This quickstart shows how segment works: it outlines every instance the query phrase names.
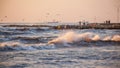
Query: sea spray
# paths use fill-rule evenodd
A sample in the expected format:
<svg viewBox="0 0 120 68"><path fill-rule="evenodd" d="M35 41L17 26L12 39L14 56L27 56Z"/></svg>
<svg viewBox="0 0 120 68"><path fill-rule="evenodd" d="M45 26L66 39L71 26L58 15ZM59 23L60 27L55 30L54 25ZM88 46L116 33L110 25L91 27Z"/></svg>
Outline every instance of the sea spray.
<svg viewBox="0 0 120 68"><path fill-rule="evenodd" d="M106 36L103 38L101 38L103 37L95 33L89 32L87 32L79 34L72 31L68 31L70 32L67 32L61 36L59 36L59 37L52 40L47 43L50 44L56 44L56 43L60 44L64 44L77 42L81 43L81 41L91 42L94 41L112 41L117 42L115 41L119 42L120 40L120 35Z"/></svg>
<svg viewBox="0 0 120 68"><path fill-rule="evenodd" d="M114 41L120 41L120 35L114 35L111 40Z"/></svg>
<svg viewBox="0 0 120 68"><path fill-rule="evenodd" d="M65 35L59 36L59 37L52 40L48 42L49 44L56 43L63 43L64 44L69 43L78 42L82 40L88 40L89 39L90 41L91 36L92 38L94 34L89 32L88 32L81 34L76 33L72 31L70 31L64 34Z"/></svg>
<svg viewBox="0 0 120 68"><path fill-rule="evenodd" d="M99 35L95 35L91 40L96 41L100 40L100 36Z"/></svg>
<svg viewBox="0 0 120 68"><path fill-rule="evenodd" d="M111 36L107 36L103 38L103 41L110 41L111 40Z"/></svg>

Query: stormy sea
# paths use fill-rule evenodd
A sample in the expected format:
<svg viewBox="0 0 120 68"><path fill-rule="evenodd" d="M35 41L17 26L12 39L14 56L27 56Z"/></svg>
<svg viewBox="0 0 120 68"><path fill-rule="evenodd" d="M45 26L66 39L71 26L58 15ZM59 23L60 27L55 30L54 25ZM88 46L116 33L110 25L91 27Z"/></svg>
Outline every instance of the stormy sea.
<svg viewBox="0 0 120 68"><path fill-rule="evenodd" d="M16 26L12 27L8 26L4 27L6 25L11 25L9 24L0 24L0 68L120 68L120 30L118 29L66 29L62 30L52 29L45 27L18 27Z"/></svg>

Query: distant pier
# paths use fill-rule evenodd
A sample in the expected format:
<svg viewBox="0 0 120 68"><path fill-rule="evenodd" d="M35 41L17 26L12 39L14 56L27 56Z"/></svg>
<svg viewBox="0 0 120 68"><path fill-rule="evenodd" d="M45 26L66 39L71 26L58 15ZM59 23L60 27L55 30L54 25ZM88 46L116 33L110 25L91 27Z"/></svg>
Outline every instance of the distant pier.
<svg viewBox="0 0 120 68"><path fill-rule="evenodd" d="M120 23L111 23L111 21L109 20L105 20L104 23L88 23L90 22L83 20L85 21L80 21L79 20L78 25L69 25L71 24L65 25L59 25L51 27L53 29L120 29Z"/></svg>
<svg viewBox="0 0 120 68"><path fill-rule="evenodd" d="M88 23L90 24L82 25L60 25L52 27L54 29L120 29L120 23L108 23L110 24L102 23Z"/></svg>
<svg viewBox="0 0 120 68"><path fill-rule="evenodd" d="M68 25L70 24L66 25L53 25L55 26L49 25L39 25L41 24L37 25L38 24L34 25L20 25L16 24L6 25L1 25L4 27L22 27L26 28L33 27L46 27L50 29L120 29L120 23L86 23L88 24L84 24L80 25L82 24L74 25Z"/></svg>

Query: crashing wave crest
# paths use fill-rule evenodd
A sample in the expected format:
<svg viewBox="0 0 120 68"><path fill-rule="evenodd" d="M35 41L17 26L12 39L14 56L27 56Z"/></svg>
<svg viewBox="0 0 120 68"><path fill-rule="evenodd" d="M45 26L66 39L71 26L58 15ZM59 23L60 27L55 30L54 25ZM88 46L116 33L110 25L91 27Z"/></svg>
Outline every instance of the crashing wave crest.
<svg viewBox="0 0 120 68"><path fill-rule="evenodd" d="M70 43L84 41L88 42L95 41L109 41L120 42L120 35L106 36L103 38L99 35L91 32L88 32L80 34L76 33L72 31L65 33L64 35L60 36L59 37L52 40L48 42L49 44L56 43Z"/></svg>

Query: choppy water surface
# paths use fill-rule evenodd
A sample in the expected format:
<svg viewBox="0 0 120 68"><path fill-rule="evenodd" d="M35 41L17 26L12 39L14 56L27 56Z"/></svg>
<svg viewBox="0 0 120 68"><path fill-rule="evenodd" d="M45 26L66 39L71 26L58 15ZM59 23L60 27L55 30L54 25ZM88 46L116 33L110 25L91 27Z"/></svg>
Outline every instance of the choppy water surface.
<svg viewBox="0 0 120 68"><path fill-rule="evenodd" d="M110 30L106 29L102 30L89 29L75 30L77 29L71 30L57 30L40 27L2 27L2 24L0 27L0 68L119 68L120 66L120 30Z"/></svg>

